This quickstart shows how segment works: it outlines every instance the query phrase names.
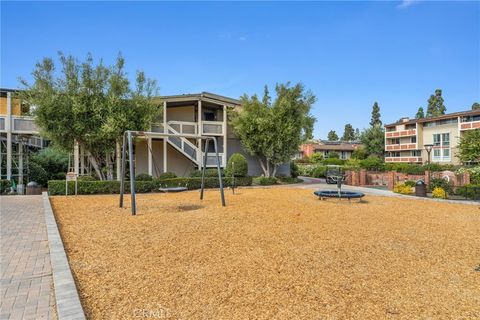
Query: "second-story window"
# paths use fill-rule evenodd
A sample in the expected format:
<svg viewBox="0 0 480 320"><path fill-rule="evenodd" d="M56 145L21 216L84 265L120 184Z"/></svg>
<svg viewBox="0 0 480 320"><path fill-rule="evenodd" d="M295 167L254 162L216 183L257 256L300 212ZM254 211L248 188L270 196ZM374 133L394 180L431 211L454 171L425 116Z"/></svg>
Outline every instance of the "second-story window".
<svg viewBox="0 0 480 320"><path fill-rule="evenodd" d="M450 134L448 133L443 133L439 134L433 134L433 142L434 146L433 153L433 161L442 162L446 162L451 161L450 142Z"/></svg>

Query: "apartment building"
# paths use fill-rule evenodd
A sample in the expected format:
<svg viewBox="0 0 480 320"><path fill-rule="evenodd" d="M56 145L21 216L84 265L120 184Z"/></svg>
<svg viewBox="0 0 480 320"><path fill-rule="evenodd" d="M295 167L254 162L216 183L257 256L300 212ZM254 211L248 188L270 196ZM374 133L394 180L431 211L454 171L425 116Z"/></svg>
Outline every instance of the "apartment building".
<svg viewBox="0 0 480 320"><path fill-rule="evenodd" d="M385 125L385 148L386 154L385 161L392 163L426 163L428 160L428 154L424 146L432 143L433 147L430 156L430 161L436 163L461 164L457 156L458 150L458 144L462 135L469 130L480 130L480 109L460 112L452 113L435 117L416 119L403 118L397 122Z"/></svg>
<svg viewBox="0 0 480 320"><path fill-rule="evenodd" d="M346 160L350 159L353 151L364 146L360 142L350 141L338 141L316 140L312 141L312 142L301 145L297 158L310 157L312 154L317 153L321 154L324 158L328 158L331 153L337 153L341 159Z"/></svg>
<svg viewBox="0 0 480 320"><path fill-rule="evenodd" d="M0 179L5 179L9 180L14 179L21 185L24 181L24 177L28 175L28 156L30 151L43 148L47 143L39 135L39 131L32 117L26 115L28 111L15 96L18 90L0 88Z"/></svg>

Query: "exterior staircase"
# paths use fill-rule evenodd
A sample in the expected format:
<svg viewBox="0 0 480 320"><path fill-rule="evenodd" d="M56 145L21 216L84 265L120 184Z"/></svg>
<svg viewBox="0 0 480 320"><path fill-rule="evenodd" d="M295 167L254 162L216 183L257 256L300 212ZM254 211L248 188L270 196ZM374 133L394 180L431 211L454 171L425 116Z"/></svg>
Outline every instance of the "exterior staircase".
<svg viewBox="0 0 480 320"><path fill-rule="evenodd" d="M187 139L183 137L169 137L165 140L167 140L169 144L189 159L193 162L198 166L200 166L200 164L197 156L200 151L198 147ZM180 134L167 122L166 132L170 134Z"/></svg>

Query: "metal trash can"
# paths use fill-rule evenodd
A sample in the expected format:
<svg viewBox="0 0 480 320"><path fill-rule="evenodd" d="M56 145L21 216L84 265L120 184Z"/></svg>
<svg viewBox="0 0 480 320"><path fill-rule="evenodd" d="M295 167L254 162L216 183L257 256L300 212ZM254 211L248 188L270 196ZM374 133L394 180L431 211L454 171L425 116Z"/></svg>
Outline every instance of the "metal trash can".
<svg viewBox="0 0 480 320"><path fill-rule="evenodd" d="M41 195L42 193L42 187L37 183L33 181L32 181L28 183L26 189L26 195Z"/></svg>
<svg viewBox="0 0 480 320"><path fill-rule="evenodd" d="M415 189L415 195L419 197L426 197L426 185L424 181L423 180L419 180L416 182Z"/></svg>

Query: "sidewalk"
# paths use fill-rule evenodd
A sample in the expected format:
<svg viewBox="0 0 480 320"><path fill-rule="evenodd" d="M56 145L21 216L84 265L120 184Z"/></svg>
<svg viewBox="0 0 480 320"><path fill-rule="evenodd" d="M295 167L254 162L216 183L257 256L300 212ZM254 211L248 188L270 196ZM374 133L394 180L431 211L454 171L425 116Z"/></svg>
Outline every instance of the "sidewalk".
<svg viewBox="0 0 480 320"><path fill-rule="evenodd" d="M52 272L42 196L0 196L1 239L0 243L1 247L0 304L0 319L56 319L54 290Z"/></svg>

